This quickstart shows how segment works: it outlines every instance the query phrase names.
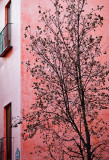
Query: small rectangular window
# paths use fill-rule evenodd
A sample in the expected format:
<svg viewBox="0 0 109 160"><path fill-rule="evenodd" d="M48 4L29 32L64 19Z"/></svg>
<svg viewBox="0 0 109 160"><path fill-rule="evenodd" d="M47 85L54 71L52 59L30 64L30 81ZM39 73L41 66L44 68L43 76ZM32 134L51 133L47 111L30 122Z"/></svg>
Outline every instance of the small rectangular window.
<svg viewBox="0 0 109 160"><path fill-rule="evenodd" d="M0 57L2 57L12 48L11 41L11 0L10 0L5 7L5 26L1 32L0 33Z"/></svg>
<svg viewBox="0 0 109 160"><path fill-rule="evenodd" d="M11 1L9 1L6 6L5 9L5 24L7 24L11 23Z"/></svg>

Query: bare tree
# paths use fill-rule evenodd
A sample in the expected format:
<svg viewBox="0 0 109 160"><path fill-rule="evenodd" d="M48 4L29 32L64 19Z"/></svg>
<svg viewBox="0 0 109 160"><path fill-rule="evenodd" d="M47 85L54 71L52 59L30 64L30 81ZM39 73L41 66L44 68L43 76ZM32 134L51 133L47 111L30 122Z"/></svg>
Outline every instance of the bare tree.
<svg viewBox="0 0 109 160"><path fill-rule="evenodd" d="M37 26L36 36L30 33L31 27L27 25L26 29L25 36L30 42L29 46L26 48L35 58L34 64L31 60L26 63L27 67L31 74L35 79L33 86L36 97L36 101L31 108L31 112L23 116L23 120L28 123L24 131L23 136L24 140L31 138L40 130L43 141L46 147L41 146L37 146L36 151L40 150L40 153L47 152L46 158L57 160L78 159L88 160L105 158L109 158L108 149L109 151L108 140L109 135L107 134L108 126L101 115L103 110L107 109L109 102L109 94L108 96L109 87L107 87L109 71L107 61L103 65L99 61L101 54L106 54L106 52L102 53L100 44L103 36L96 36L96 28L103 25L103 17L98 13L102 10L103 6L97 6L96 10L92 8L90 12L85 11L86 5L87 5L86 0L53 0L52 2L54 6L54 11L49 10L43 11L39 5L39 13L41 16L41 23L43 22L43 27Z"/></svg>

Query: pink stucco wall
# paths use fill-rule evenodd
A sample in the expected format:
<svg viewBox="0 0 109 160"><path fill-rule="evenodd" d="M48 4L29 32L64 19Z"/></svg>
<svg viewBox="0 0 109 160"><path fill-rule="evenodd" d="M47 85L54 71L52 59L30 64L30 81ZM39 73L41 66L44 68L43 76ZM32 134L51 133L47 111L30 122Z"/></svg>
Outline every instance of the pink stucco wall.
<svg viewBox="0 0 109 160"><path fill-rule="evenodd" d="M52 6L50 2L50 0L11 0L12 7L11 14L12 20L11 18L12 26L12 42L13 48L4 58L0 58L0 138L4 137L4 107L11 102L12 104L12 116L14 117L19 116L21 115L20 111L22 110L20 109L25 109L26 114L27 113L33 102L34 98L33 91L31 87L33 79L27 71L25 65L20 63L33 58L34 59L29 53L29 52L25 50L26 46L27 43L28 45L28 41L24 38L25 28L28 24L32 26L32 28L31 32L35 33L36 26L38 25L39 14L38 11L38 5L40 5L45 8L52 8ZM15 160L15 152L17 147L20 149L21 153L21 160L36 160L40 159L36 155L30 154L36 144L40 144L42 143L39 137L39 134L27 141L23 141L21 135L23 131L24 127L24 125L12 129L12 137L14 137L13 152L12 154L13 156L12 160ZM99 28L96 33L99 34L99 33L103 35L102 48L103 50L107 50L108 54L101 57L101 63L106 60L108 60L109 55L109 15L108 17L109 0L88 0L89 8L87 6L87 11L91 6L93 7L97 5L97 4L101 5L105 5L102 11L102 14L104 18L104 24L102 28ZM8 0L0 0L0 31L2 30L5 25L5 7L8 2ZM101 116L107 121L109 120L109 114L108 112L104 112Z"/></svg>
<svg viewBox="0 0 109 160"><path fill-rule="evenodd" d="M28 24L29 25L32 27L31 32L34 34L37 26L39 22L38 23L39 18L38 7L40 5L46 8L47 7L51 8L51 4L49 0L36 0L28 0L28 4L26 0L23 0L21 4L21 38L22 36L21 45L21 58L23 62L25 62L29 60L29 59L34 60L34 57L30 55L28 51L25 50L26 46L29 42L24 38L25 28ZM26 111L23 113L28 113L29 110L31 106L32 103L33 105L34 94L33 94L34 92L31 86L32 86L33 79L32 78L30 75L31 74L27 72L27 69L23 63L21 66L21 108L22 108ZM35 146L42 143L40 139L40 135L38 133L36 136L31 139L26 140L28 141L23 141L21 136L21 159L24 160L34 160L38 159L38 155L36 154L30 154L34 149ZM24 126L26 125L22 125L22 131L23 133Z"/></svg>
<svg viewBox="0 0 109 160"><path fill-rule="evenodd" d="M28 41L24 38L25 28L29 24L32 28L31 32L35 33L35 29L39 22L38 21L39 17L38 10L38 5L40 5L45 8L52 8L52 6L50 2L50 0L28 0L28 2L27 4L27 0L23 0L21 4L21 59L24 63L27 60L31 59L31 61L33 57L30 56L29 52L25 50L26 46L27 43L28 45ZM106 60L109 55L109 41L108 43L109 37L109 16L108 12L109 4L109 0L96 0L98 1L92 0L88 0L88 4L87 11L91 6L94 7L98 4L104 6L104 9L102 10L102 14L104 18L104 23L103 27L98 29L96 32L96 34L101 34L103 35L102 48L103 50L107 50L108 51L108 55L103 55L103 57L101 57L101 63ZM34 97L33 95L33 91L31 87L33 79L31 77L29 73L27 73L26 68L22 63L21 68L21 108L25 109L25 113L27 113L33 102ZM41 143L39 138L39 134L36 135L36 136L31 139L27 141L23 141L21 137L21 159L24 160L36 160L40 159L37 157L37 155L30 154L36 144ZM109 119L109 113L105 112L101 115L107 122ZM24 126L23 124L22 128L22 132L23 132Z"/></svg>

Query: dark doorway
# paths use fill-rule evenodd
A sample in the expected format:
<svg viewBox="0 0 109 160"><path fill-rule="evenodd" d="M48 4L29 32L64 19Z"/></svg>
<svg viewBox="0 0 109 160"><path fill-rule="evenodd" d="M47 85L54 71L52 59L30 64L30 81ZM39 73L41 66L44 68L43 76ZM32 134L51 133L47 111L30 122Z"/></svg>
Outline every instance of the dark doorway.
<svg viewBox="0 0 109 160"><path fill-rule="evenodd" d="M12 133L11 122L12 118L11 113L11 102L6 108L6 144L7 154L6 152L7 156L7 160L12 160Z"/></svg>

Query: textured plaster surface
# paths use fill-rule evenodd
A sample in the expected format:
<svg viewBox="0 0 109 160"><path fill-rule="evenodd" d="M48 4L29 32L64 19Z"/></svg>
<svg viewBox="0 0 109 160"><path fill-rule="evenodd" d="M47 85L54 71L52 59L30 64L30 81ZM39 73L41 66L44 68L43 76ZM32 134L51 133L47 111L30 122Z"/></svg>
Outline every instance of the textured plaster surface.
<svg viewBox="0 0 109 160"><path fill-rule="evenodd" d="M28 0L28 2L27 4L27 0L23 0L21 4L21 38L22 36L21 43L21 58L23 62L30 60L31 61L33 60L33 56L32 58L27 50L26 52L26 44L28 44L30 42L24 38L25 28L26 26L30 25L32 28L31 32L33 32L34 34L37 25L38 25L39 16L38 11L38 5L40 5L44 8L52 8L52 6L50 2L50 0ZM31 86L32 84L33 79L31 77L29 73L27 73L26 68L23 64L21 67L21 95L22 93L21 100L21 106L24 110L25 108L25 113L28 113L29 109L33 103L34 101L33 91ZM102 48L103 51L107 50L109 53L109 16L108 12L109 4L109 0L96 0L98 1L92 0L88 0L88 5L86 10L88 11L92 5L92 7L96 7L99 3L99 5L104 5L104 10L103 8L102 14L104 18L104 24L102 28L98 28L96 32L96 34L98 34L103 35ZM36 155L28 154L32 151L33 151L35 145L40 144L42 144L42 142L40 142L39 135L38 133L35 137L25 142L21 140L21 145L22 143L21 150L22 160L37 160L39 159ZM103 116L104 119L108 121L109 119L109 114L108 112L104 112L101 116ZM108 60L108 58L109 54L107 55L103 55L100 60L101 60L101 63L106 60ZM24 124L22 127L22 132L24 128Z"/></svg>
<svg viewBox="0 0 109 160"><path fill-rule="evenodd" d="M42 1L36 0L28 0L28 4L26 0L23 0L21 4L21 38L22 36L21 45L21 58L23 62L30 60L30 61L34 61L34 57L31 56L27 50L26 52L26 45L29 44L29 41L24 38L25 28L25 27L29 25L32 27L31 31L34 35L37 25L39 24L38 20L39 20L38 6L40 5L44 7L44 8L51 7L50 1L48 0L40 0ZM33 104L34 102L34 92L31 86L32 86L33 79L30 75L30 73L28 73L24 64L22 64L21 67L21 106L24 110L24 113L28 113L30 109L32 103ZM42 143L40 139L40 136L37 132L37 135L27 141L23 141L21 137L21 159L24 160L34 160L38 159L38 158L37 154L30 154L34 149L35 146ZM23 125L22 128L22 133L23 131L25 125Z"/></svg>

